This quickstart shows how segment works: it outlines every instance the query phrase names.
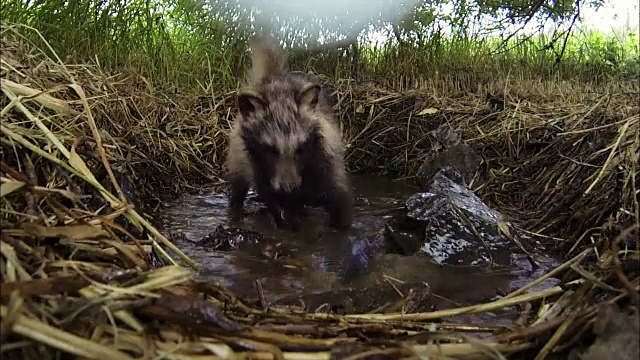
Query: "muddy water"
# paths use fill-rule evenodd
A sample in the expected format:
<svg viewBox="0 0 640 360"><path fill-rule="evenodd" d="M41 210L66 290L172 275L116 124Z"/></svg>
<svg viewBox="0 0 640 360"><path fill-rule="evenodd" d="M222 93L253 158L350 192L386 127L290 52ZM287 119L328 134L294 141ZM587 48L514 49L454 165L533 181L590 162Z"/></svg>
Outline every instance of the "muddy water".
<svg viewBox="0 0 640 360"><path fill-rule="evenodd" d="M401 256L383 253L383 229L391 210L401 207L408 196L418 190L409 185L377 177L353 177L352 184L356 202L353 228L347 233L340 233L327 227L323 209L312 209L300 232L296 233L275 229L267 213L258 211L259 205L250 203L241 228L258 232L267 238L284 244L286 255L275 260L267 258L258 251L214 251L200 240L221 224L228 224L226 194L205 191L203 195L189 195L167 202L161 212L163 232L172 235L177 246L202 267L197 277L203 280L214 280L229 287L247 299L257 299L256 280L260 282L267 302L287 295L372 286L388 286L395 281L416 282L428 282L437 298L439 308L446 308L481 302L494 298L498 292L508 292L523 285L546 271L557 262L541 255L536 258L541 267L534 272L524 258L514 258L517 270L511 269L483 269L475 267L439 266L420 256ZM483 322L496 323L486 318Z"/></svg>

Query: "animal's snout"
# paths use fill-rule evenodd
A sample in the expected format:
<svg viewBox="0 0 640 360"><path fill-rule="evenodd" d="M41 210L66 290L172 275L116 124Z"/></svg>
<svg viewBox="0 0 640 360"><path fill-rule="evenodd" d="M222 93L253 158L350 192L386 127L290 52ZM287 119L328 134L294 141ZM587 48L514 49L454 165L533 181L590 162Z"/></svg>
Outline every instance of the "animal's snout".
<svg viewBox="0 0 640 360"><path fill-rule="evenodd" d="M302 180L296 165L293 161L282 161L277 164L275 171L275 175L271 181L272 185L274 191L278 193L292 193L296 191L301 185Z"/></svg>
<svg viewBox="0 0 640 360"><path fill-rule="evenodd" d="M292 189L281 189L277 191L276 190L276 194L279 198L284 199L289 199L294 200L300 197L301 196L301 192L299 188L294 188Z"/></svg>

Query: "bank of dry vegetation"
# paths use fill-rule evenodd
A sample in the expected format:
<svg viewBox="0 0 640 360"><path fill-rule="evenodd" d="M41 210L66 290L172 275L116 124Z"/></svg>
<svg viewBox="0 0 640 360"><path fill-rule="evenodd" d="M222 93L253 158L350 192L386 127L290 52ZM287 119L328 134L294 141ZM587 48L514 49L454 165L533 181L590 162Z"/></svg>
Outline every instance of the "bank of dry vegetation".
<svg viewBox="0 0 640 360"><path fill-rule="evenodd" d="M105 72L98 64L66 64L49 49L35 47L21 36L21 27L2 26L2 179L1 304L3 357L54 359L60 351L84 358L109 359L150 358L198 359L211 354L221 358L341 358L358 353L383 354L396 358L440 353L445 359L471 355L499 359L499 354L535 357L590 342L590 331L600 303L638 304L638 158L640 111L638 82L617 80L592 82L541 80L514 71L481 83L447 73L413 80L410 89L402 79L361 82L325 79L336 91L337 107L349 145L348 164L353 171L411 178L430 147L430 131L446 121L486 160L471 186L488 202L512 216L520 228L563 249L567 261L554 276L561 276L565 285L526 294L525 288L494 302L465 308L419 314L318 315L292 313L284 309L265 310L243 301L218 285L193 283L188 266L197 267L156 230L139 205L155 194L179 194L204 186L220 185L221 166L233 105L233 91L205 92L159 91L132 70ZM446 324L447 316L492 310L516 304L524 313L519 328L482 329L490 334L480 341L475 327ZM486 101L486 92L504 94L504 108L492 108ZM403 342L394 339L428 332L433 334ZM179 257L186 267L175 265Z"/></svg>

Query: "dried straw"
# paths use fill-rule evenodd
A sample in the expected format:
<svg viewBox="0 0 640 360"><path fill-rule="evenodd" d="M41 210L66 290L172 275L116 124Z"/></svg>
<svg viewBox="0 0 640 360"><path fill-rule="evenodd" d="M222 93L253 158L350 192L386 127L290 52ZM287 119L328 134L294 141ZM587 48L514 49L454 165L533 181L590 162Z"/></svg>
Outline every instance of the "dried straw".
<svg viewBox="0 0 640 360"><path fill-rule="evenodd" d="M638 257L638 183L637 172L640 110L637 84L614 82L604 85L540 82L524 79L492 83L488 90L507 90L505 110L491 111L483 95L464 90L458 82L440 78L424 81L415 89L337 81L338 107L350 145L348 160L354 171L391 173L401 176L413 175L429 147L429 131L448 121L486 160L472 186L489 202L514 216L517 223L530 234L566 245L568 261L546 276L494 302L421 314L301 314L285 308L264 309L242 301L222 286L193 283L191 269L178 265L166 248L194 269L198 267L154 227L138 205L155 193L174 193L205 184L217 185L231 106L231 93L218 97L157 94L144 80L130 73L107 75L97 66L64 64L47 49L39 49L24 41L17 27L2 26L2 164L1 307L2 353L8 357L52 359L67 353L82 358L109 359L149 358L196 359L212 358L299 359L361 358L374 355L396 358L476 358L535 357L539 359L576 341L574 334L585 334L600 302L638 304L639 272L628 265ZM438 323L453 315L492 311L509 306L522 306L521 324L509 329ZM535 292L526 291L550 276L563 276L562 286ZM490 332L489 337L476 336L474 332Z"/></svg>

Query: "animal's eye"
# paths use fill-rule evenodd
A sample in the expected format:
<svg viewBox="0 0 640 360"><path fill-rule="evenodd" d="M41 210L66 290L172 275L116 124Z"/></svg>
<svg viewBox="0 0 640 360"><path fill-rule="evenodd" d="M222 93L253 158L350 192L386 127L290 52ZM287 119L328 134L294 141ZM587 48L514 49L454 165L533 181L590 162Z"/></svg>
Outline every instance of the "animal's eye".
<svg viewBox="0 0 640 360"><path fill-rule="evenodd" d="M264 154L269 155L277 155L279 152L276 148L270 145L263 145L262 149L260 150L264 151Z"/></svg>
<svg viewBox="0 0 640 360"><path fill-rule="evenodd" d="M278 156L278 150L274 147L270 145L263 143L255 141L250 141L246 143L248 152L254 156L261 157L265 157L265 156L269 157Z"/></svg>
<svg viewBox="0 0 640 360"><path fill-rule="evenodd" d="M296 155L301 155L308 154L311 152L313 144L311 142L307 141L299 145L296 150Z"/></svg>
<svg viewBox="0 0 640 360"><path fill-rule="evenodd" d="M318 139L316 134L312 133L310 137L296 149L296 153L297 155L308 154L312 152L314 148L318 147Z"/></svg>

